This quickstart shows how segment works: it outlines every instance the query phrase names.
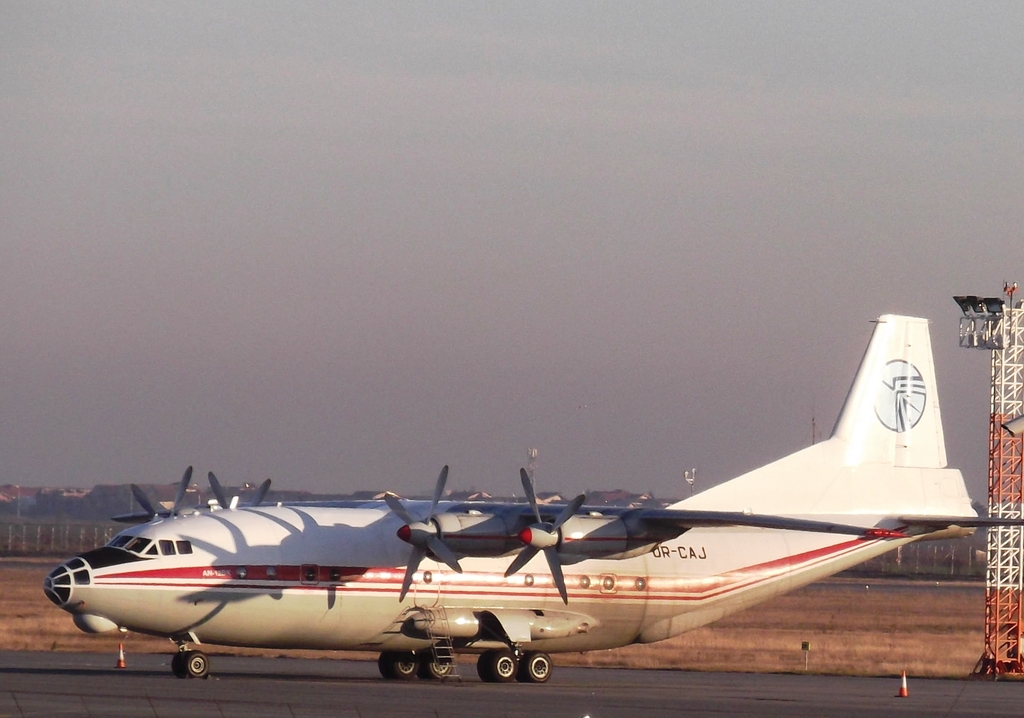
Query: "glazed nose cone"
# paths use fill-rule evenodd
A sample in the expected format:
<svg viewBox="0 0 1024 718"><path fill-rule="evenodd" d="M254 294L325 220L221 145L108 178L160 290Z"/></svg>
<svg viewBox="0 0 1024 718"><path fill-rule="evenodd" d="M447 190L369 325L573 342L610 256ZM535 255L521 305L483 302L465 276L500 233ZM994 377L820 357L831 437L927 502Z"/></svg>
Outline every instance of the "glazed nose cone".
<svg viewBox="0 0 1024 718"><path fill-rule="evenodd" d="M87 585L91 583L91 573L89 564L80 557L76 557L58 566L45 577L43 583L43 590L49 600L59 607L66 607L71 601L75 585Z"/></svg>

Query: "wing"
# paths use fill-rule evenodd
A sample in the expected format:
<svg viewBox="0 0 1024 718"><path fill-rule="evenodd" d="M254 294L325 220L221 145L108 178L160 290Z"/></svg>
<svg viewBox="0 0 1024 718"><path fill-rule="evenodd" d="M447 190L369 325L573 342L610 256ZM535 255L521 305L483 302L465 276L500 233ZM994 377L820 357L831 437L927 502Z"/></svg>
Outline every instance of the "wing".
<svg viewBox="0 0 1024 718"><path fill-rule="evenodd" d="M903 533L882 528L770 515L749 514L742 512L701 511L666 509L636 509L637 517L641 522L655 526L678 529L680 534L694 528L752 527L818 533L841 534L874 538L883 537L903 537Z"/></svg>

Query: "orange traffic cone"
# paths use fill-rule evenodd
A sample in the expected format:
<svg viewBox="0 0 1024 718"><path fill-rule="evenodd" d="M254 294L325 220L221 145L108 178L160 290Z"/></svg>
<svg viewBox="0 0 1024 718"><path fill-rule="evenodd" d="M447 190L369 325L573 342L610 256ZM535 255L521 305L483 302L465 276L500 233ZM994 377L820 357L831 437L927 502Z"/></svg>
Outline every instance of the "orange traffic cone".
<svg viewBox="0 0 1024 718"><path fill-rule="evenodd" d="M123 647L123 643L119 643L119 653L117 662L115 667L119 669L123 669L127 667L126 666L125 657Z"/></svg>
<svg viewBox="0 0 1024 718"><path fill-rule="evenodd" d="M907 683L906 671L904 670L902 673L901 682L901 686L898 692L895 697L900 697L904 698L909 697Z"/></svg>

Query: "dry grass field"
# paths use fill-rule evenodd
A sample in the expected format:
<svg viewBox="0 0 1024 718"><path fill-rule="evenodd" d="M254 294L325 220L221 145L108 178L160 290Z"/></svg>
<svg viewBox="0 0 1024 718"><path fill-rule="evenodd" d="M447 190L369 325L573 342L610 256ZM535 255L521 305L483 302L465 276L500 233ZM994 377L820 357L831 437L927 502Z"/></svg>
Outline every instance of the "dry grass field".
<svg viewBox="0 0 1024 718"><path fill-rule="evenodd" d="M581 654L558 655L555 662L565 665L622 666L665 669L766 672L801 672L805 669L801 642L810 642L809 672L854 675L892 675L904 670L915 676L963 676L970 672L982 651L984 610L982 590L923 584L872 583L874 589L866 589L864 581L836 580L826 585L805 588L670 640L656 644ZM113 662L118 642L123 639L127 653L170 652L171 642L139 635L86 635L73 626L70 617L50 604L41 591L41 581L54 560L0 559L0 649L110 652ZM283 652L210 648L210 654L279 655ZM361 655L296 650L287 654L308 657L353 657Z"/></svg>

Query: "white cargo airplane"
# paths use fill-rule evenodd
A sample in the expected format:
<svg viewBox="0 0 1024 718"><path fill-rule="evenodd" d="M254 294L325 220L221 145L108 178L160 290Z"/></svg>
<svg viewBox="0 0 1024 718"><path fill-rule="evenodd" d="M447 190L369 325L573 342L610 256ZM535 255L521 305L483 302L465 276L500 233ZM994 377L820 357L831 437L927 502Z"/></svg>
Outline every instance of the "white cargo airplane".
<svg viewBox="0 0 1024 718"><path fill-rule="evenodd" d="M477 669L483 681L545 682L552 673L551 653L587 651L663 640L843 570L912 541L965 535L978 526L1013 523L976 517L959 471L947 467L927 320L885 314L879 320L830 438L664 509L586 508L582 495L564 507L537 506L529 478L521 472L529 504L440 502L448 470L442 470L431 502L379 501L261 506L267 483L248 507L226 499L211 473L211 483L222 509L196 510L179 507L192 470L184 475L173 510L158 513L139 490L135 492L146 512L126 517L148 521L116 536L108 545L61 563L44 580L45 594L86 632L131 631L169 638L179 646L170 664L177 677L206 677L210 660L188 643L290 649L336 649L380 652L379 668L385 679L438 678L451 674L454 653L479 653Z"/></svg>

